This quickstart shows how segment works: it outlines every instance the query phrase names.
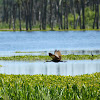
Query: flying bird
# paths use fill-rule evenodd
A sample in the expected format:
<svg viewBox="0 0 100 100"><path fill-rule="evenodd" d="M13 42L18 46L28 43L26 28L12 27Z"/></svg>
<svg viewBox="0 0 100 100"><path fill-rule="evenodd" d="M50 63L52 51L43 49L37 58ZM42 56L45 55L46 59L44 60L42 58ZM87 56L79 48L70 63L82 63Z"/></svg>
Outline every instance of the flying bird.
<svg viewBox="0 0 100 100"><path fill-rule="evenodd" d="M59 50L55 50L54 53L55 54L49 53L49 55L52 59L52 61L57 62L61 61L61 52Z"/></svg>

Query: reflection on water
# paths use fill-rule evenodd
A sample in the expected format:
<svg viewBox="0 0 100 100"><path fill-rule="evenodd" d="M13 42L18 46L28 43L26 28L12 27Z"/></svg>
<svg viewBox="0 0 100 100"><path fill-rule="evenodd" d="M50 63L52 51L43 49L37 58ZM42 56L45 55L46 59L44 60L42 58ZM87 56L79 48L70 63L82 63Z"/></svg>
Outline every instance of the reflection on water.
<svg viewBox="0 0 100 100"><path fill-rule="evenodd" d="M35 56L42 55L42 53L40 52L28 53L17 53L9 51L0 51L0 57L4 57L13 56L18 56L31 55Z"/></svg>
<svg viewBox="0 0 100 100"><path fill-rule="evenodd" d="M49 52L54 53L54 51L34 51L31 53L26 53L28 52L24 53L17 53L9 51L0 51L0 57L4 56L2 57L7 56L17 56L21 55L19 56L30 55L36 56L39 55L48 55ZM100 50L61 50L61 54L64 55L72 54L77 55L93 55L91 54L95 55L99 55L100 54Z"/></svg>
<svg viewBox="0 0 100 100"><path fill-rule="evenodd" d="M97 72L100 72L100 60L96 60L92 61L91 60L85 61L80 60L82 61L73 61L61 62L57 63L51 62L22 62L6 61L0 61L0 65L1 65L5 66L0 68L0 73L11 74L27 74L34 75L38 74L51 75L66 75L64 76L72 75L72 76L76 75L89 74Z"/></svg>

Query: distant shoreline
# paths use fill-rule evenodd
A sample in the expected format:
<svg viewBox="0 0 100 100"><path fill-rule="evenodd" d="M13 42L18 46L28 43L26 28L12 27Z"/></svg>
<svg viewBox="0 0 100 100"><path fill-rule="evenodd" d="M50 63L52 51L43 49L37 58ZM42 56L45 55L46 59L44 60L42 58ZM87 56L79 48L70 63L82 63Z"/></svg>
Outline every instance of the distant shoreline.
<svg viewBox="0 0 100 100"><path fill-rule="evenodd" d="M35 28L31 30L22 29L21 31L27 31L27 32L36 31L100 31L100 29L59 29L61 30L57 29L51 30L52 29L48 28L45 30L41 30L37 28L38 29ZM16 30L10 29L0 29L0 31L20 31L19 29L14 29Z"/></svg>

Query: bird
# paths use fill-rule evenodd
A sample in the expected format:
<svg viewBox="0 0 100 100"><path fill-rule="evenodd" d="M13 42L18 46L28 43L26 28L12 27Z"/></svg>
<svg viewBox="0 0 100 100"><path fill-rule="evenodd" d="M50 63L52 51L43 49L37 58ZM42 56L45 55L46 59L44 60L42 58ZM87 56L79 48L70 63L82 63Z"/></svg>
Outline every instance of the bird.
<svg viewBox="0 0 100 100"><path fill-rule="evenodd" d="M59 50L55 50L54 53L55 54L49 53L49 55L52 59L53 62L57 62L61 61L61 52Z"/></svg>

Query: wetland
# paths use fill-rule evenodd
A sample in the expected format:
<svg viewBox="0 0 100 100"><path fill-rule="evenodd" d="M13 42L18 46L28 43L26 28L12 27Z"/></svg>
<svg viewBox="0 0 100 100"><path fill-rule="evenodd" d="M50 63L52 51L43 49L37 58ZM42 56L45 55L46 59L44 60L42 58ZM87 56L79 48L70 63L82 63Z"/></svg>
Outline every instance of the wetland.
<svg viewBox="0 0 100 100"><path fill-rule="evenodd" d="M99 37L100 37L99 31L66 31L62 32L56 31L50 32L52 31L42 32L44 31L38 32L9 32L5 31L7 32L0 32L0 86L0 99L4 100L8 100L13 99L11 100L28 99L44 99L53 100L56 98L57 100L66 99L79 99L81 100L82 98L89 99L87 98L96 99L100 99L99 95L100 93L100 83L100 41ZM62 62L57 62L59 63L52 62L50 57L48 55L49 52L53 53L55 49L57 49L61 51L62 57Z"/></svg>
<svg viewBox="0 0 100 100"><path fill-rule="evenodd" d="M97 72L100 67L99 65L100 59L100 41L99 37L100 37L99 31L40 31L28 32L24 31L18 32L19 31L13 32L14 31L9 32L5 31L4 32L0 32L0 65L4 66L0 69L0 73L8 73L8 72L7 72L3 70L11 70L13 71L9 73L14 74L18 71L18 68L20 71L18 72L22 72L21 74L30 74L32 75L39 74L43 74L47 75L46 72L47 74L46 70L52 70L53 73L50 74L57 75L58 75L57 73L59 72L58 69L61 70L70 69L70 67L73 71L73 65L76 69L74 70L78 70L80 67L80 70L84 69L86 67L89 71L90 66L94 65L95 66L90 68L92 69L91 73L92 75L92 72ZM49 52L53 53L55 49L59 49L61 51L62 57L62 61L64 62L55 63L51 62L51 58L48 55ZM87 71L83 73L83 70L80 75L83 74L88 74L89 72ZM64 75L74 75L74 74L67 74L67 72L64 72ZM60 73L58 74L63 76L63 72ZM32 71L33 72L29 72L30 68ZM36 68L37 72L35 74L35 70ZM53 71L54 67L56 69ZM12 69L16 69L15 71L14 71ZM26 69L28 70L25 71L25 68ZM39 70L37 69L41 69L41 71ZM91 63L91 65L88 64ZM24 73L23 72L23 71L26 72ZM11 73L14 72L16 72L15 73ZM21 73L17 73L18 74L20 74ZM7 67L8 65L8 69ZM76 75L77 75L76 73L75 74Z"/></svg>

